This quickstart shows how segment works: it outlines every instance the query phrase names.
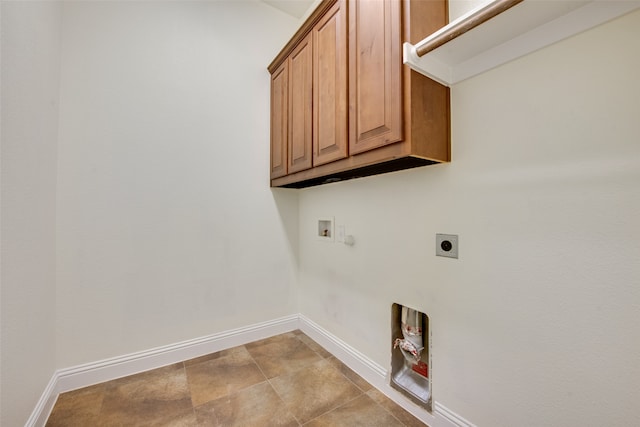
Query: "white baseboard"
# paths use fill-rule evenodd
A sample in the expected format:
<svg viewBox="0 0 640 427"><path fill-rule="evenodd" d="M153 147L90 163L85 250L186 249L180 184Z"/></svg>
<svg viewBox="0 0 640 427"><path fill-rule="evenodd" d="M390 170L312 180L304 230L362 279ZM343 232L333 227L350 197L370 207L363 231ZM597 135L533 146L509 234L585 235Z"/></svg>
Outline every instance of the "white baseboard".
<svg viewBox="0 0 640 427"><path fill-rule="evenodd" d="M44 426L52 409L57 399L58 393L56 390L57 377L55 372L36 405L25 425L25 427Z"/></svg>
<svg viewBox="0 0 640 427"><path fill-rule="evenodd" d="M475 427L470 422L434 401L434 412L430 413L412 402L389 385L388 370L375 362L303 315L297 314L174 344L56 371L24 427L43 427L57 399L57 394L138 373L230 348L298 329L302 331L393 401L420 420L432 427Z"/></svg>
<svg viewBox="0 0 640 427"><path fill-rule="evenodd" d="M437 415L449 421L452 425L460 427L476 427L476 426L464 418L457 414L451 411L447 408L435 401L434 408Z"/></svg>
<svg viewBox="0 0 640 427"><path fill-rule="evenodd" d="M46 388L27 422L24 427L43 427L57 399L58 394L65 392L157 368L244 344L294 330L299 328L299 315L289 316L174 344L68 368L57 370Z"/></svg>

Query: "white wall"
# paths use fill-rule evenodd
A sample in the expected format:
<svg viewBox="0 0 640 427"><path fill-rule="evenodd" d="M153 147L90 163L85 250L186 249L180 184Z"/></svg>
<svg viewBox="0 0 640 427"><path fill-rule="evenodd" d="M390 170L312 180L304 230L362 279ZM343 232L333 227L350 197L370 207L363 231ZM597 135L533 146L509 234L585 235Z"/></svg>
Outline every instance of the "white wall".
<svg viewBox="0 0 640 427"><path fill-rule="evenodd" d="M269 74L266 68L297 27L297 20L257 1L219 1L211 2L67 2L63 14L57 234L58 244L57 367L66 367L182 341L296 313L295 283L297 232L297 194L293 191L272 193L269 186Z"/></svg>
<svg viewBox="0 0 640 427"><path fill-rule="evenodd" d="M1 1L2 72L1 83L2 114L1 141L1 300L0 387L1 391L0 426L18 426L24 424L50 379L55 369L55 286L55 206L60 54L59 38L60 20L60 4L46 2L15 2Z"/></svg>
<svg viewBox="0 0 640 427"><path fill-rule="evenodd" d="M300 192L300 312L385 367L390 363L390 308L394 301L423 310L430 316L433 335L433 399L479 426L620 426L639 425L640 373L640 125L640 11L463 82L452 88L452 163L305 189ZM315 240L316 219L331 215L357 239L354 248ZM436 232L459 234L460 259L434 257Z"/></svg>
<svg viewBox="0 0 640 427"><path fill-rule="evenodd" d="M478 8L487 4L493 0L448 0L448 10L449 22L453 21L468 12L474 9Z"/></svg>

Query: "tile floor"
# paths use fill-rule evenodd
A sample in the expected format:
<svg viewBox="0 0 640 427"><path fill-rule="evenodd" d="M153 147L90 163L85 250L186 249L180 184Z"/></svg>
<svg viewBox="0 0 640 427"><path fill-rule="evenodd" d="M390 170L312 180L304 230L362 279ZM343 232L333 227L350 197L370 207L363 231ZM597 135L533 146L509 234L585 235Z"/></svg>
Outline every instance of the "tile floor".
<svg viewBox="0 0 640 427"><path fill-rule="evenodd" d="M386 397L300 331L295 331L135 375L61 394L47 422L46 427L65 426L168 426L181 427L228 426L259 427L282 426L382 427L423 426L421 422Z"/></svg>

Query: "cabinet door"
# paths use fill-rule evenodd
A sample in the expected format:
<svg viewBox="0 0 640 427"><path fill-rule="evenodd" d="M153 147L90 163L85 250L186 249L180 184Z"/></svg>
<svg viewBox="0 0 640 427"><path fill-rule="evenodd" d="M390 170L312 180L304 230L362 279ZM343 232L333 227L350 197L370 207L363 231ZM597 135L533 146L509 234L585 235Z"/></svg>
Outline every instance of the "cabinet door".
<svg viewBox="0 0 640 427"><path fill-rule="evenodd" d="M272 179L283 176L287 174L287 157L288 131L288 61L284 61L282 65L275 70L271 77L271 171L270 175Z"/></svg>
<svg viewBox="0 0 640 427"><path fill-rule="evenodd" d="M330 162L347 157L348 152L347 85L347 22L345 5L343 1L338 1L323 17L313 30L314 42L314 166Z"/></svg>
<svg viewBox="0 0 640 427"><path fill-rule="evenodd" d="M312 67L313 61L312 37L310 33L300 43L291 54L289 58L289 129L288 152L288 174L311 168L312 164L312 119L313 97L313 71Z"/></svg>
<svg viewBox="0 0 640 427"><path fill-rule="evenodd" d="M355 154L403 140L402 101L402 84L401 75L402 67L401 40L401 2L396 0L374 0L362 1L350 0L349 6L349 64L350 154Z"/></svg>

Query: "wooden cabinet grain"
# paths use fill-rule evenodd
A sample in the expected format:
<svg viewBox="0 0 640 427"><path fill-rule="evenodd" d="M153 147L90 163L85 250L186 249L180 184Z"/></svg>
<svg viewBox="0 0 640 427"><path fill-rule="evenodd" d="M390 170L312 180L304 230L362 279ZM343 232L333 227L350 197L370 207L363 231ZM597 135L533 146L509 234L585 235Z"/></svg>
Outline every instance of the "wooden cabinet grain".
<svg viewBox="0 0 640 427"><path fill-rule="evenodd" d="M400 1L362 1L350 0L349 6L350 14L350 53L349 57L350 75L350 87L349 96L351 109L350 122L350 139L349 150L352 155L385 145L401 141L403 136L402 121L402 95L401 66L402 62L401 43L401 18L400 13L401 5Z"/></svg>
<svg viewBox="0 0 640 427"><path fill-rule="evenodd" d="M312 83L313 75L312 65L313 61L313 47L311 33L292 51L289 60L289 78L288 93L289 97L288 152L287 158L288 162L288 173L293 173L310 168L312 164L312 107L313 87Z"/></svg>
<svg viewBox="0 0 640 427"><path fill-rule="evenodd" d="M313 105L314 119L313 146L314 150L313 165L316 166L347 157L348 153L347 88L347 26L344 2L338 1L323 16L313 30L314 40L314 101Z"/></svg>
<svg viewBox="0 0 640 427"><path fill-rule="evenodd" d="M272 160L271 185L298 188L414 167L450 161L449 122L449 89L402 64L402 43L406 41L414 43L446 24L446 0L324 0L269 66L272 77L272 126L271 130ZM303 102L292 97L308 97L309 89L292 76L291 58L312 45L312 111L298 109L294 104ZM282 173L282 139L286 139L285 169ZM299 123L305 123L309 113L313 118L311 131ZM286 85L281 79L283 63L289 74ZM300 130L283 135L283 126ZM284 89L289 97L286 102L280 99ZM313 153L310 164L306 153L310 147ZM303 96L297 87L304 87ZM287 120L282 120L286 110Z"/></svg>
<svg viewBox="0 0 640 427"><path fill-rule="evenodd" d="M284 62L277 67L272 74L271 81L271 179L277 178L288 174L287 164L288 122L288 62Z"/></svg>

